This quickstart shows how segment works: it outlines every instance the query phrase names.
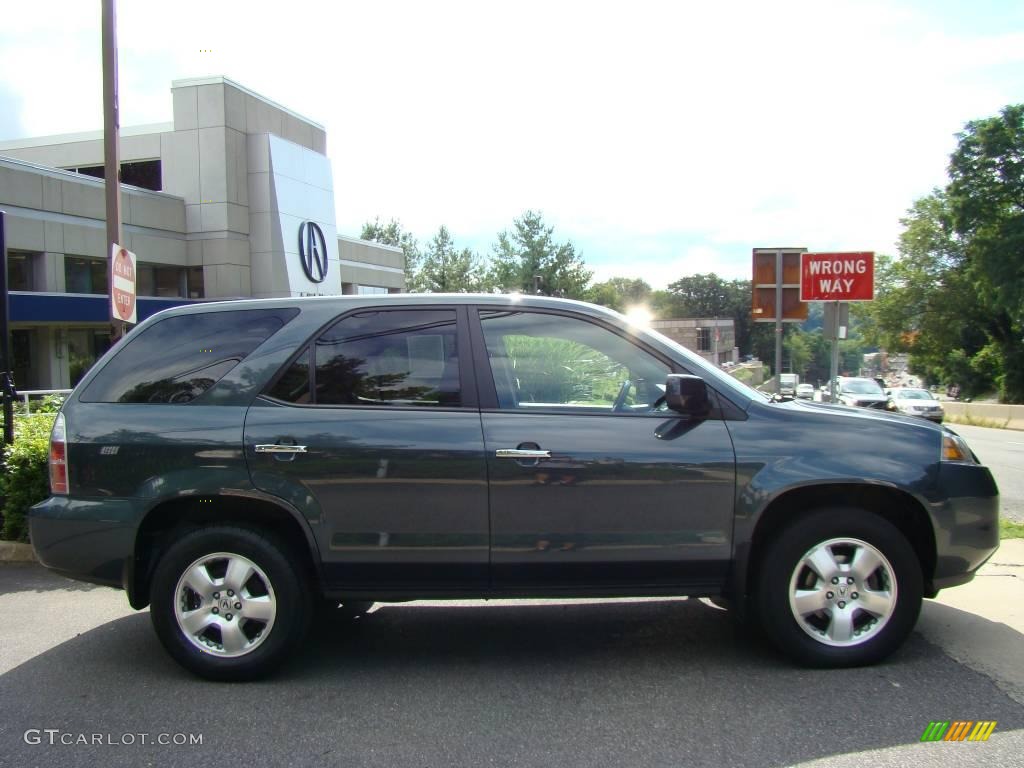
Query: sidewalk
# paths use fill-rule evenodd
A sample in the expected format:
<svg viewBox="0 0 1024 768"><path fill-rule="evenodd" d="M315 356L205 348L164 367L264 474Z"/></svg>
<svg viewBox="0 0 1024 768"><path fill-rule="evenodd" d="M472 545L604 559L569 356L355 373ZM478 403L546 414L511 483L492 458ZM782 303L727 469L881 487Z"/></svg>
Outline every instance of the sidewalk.
<svg viewBox="0 0 1024 768"><path fill-rule="evenodd" d="M959 662L994 679L1005 692L1024 705L1024 539L1008 539L1001 542L1001 547L970 584L941 591L937 599L925 602L917 630Z"/></svg>

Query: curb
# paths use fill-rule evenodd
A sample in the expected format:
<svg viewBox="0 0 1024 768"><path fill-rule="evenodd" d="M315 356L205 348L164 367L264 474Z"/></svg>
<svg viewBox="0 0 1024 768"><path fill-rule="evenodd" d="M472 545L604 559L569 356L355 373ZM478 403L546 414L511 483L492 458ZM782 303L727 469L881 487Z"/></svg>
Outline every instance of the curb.
<svg viewBox="0 0 1024 768"><path fill-rule="evenodd" d="M19 563L36 562L36 558L32 546L25 543L6 541L0 541L0 563Z"/></svg>

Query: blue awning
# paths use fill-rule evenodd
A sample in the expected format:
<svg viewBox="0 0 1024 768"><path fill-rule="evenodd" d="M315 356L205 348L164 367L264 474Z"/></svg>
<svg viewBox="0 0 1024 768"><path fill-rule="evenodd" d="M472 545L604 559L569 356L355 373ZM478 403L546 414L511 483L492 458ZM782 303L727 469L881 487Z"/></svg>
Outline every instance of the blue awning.
<svg viewBox="0 0 1024 768"><path fill-rule="evenodd" d="M109 323L109 298L105 295L96 295L26 292L9 292L9 313L11 323L48 322L75 323ZM162 310L177 306L204 301L178 298L154 297L137 297L137 313L139 322Z"/></svg>

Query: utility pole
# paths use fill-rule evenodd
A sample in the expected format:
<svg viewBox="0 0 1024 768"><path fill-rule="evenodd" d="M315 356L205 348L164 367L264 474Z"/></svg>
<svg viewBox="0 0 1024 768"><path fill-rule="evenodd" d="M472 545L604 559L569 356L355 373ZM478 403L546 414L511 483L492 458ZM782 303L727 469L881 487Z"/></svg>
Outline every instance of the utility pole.
<svg viewBox="0 0 1024 768"><path fill-rule="evenodd" d="M115 245L123 245L122 232L120 177L119 110L116 27L116 0L102 0L102 48L104 127L104 167L106 211L106 226L108 266L108 309L111 326L111 343L118 341L126 332L125 324L114 316L112 293L114 286L114 276L113 272Z"/></svg>
<svg viewBox="0 0 1024 768"><path fill-rule="evenodd" d="M775 337L775 392L779 393L781 389L783 326L783 250L777 250L776 255Z"/></svg>
<svg viewBox="0 0 1024 768"><path fill-rule="evenodd" d="M10 356L9 337L9 304L7 254L5 236L5 213L0 210L0 397L2 397L3 427L3 442L8 445L13 443L13 400L17 396L11 370L13 366Z"/></svg>

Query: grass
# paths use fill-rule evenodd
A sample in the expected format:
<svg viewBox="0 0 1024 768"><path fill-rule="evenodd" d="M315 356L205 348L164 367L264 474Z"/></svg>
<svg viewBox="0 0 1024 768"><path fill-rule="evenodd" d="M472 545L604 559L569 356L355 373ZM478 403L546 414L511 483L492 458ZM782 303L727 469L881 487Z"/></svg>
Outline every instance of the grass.
<svg viewBox="0 0 1024 768"><path fill-rule="evenodd" d="M1000 528L1000 539L1024 538L1024 524L1001 518L999 522Z"/></svg>

